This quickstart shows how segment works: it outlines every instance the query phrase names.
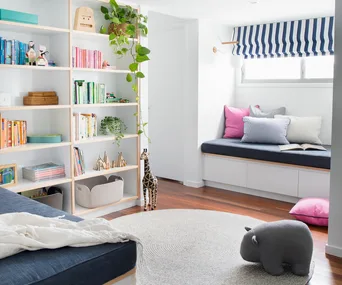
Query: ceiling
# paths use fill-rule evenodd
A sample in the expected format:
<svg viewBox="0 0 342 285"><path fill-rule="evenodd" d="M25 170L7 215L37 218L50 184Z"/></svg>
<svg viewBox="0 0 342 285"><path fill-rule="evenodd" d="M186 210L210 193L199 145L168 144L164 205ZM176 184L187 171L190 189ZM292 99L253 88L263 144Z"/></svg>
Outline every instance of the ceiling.
<svg viewBox="0 0 342 285"><path fill-rule="evenodd" d="M137 4L143 4L149 6L151 10L178 17L185 18L212 19L232 25L243 25L253 23L264 23L272 21L278 21L309 18L313 17L334 15L335 7L335 0L127 0L124 2L133 2ZM256 5L249 2L258 2Z"/></svg>

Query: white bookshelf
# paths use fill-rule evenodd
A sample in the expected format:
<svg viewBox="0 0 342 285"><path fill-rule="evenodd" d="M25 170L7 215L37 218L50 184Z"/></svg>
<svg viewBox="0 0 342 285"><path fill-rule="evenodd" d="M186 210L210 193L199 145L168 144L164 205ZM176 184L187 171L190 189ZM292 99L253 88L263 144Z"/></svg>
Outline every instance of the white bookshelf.
<svg viewBox="0 0 342 285"><path fill-rule="evenodd" d="M0 8L30 13L38 15L39 25L24 24L0 20L0 36L9 39L14 39L24 42L35 41L37 51L40 44L45 45L49 53L48 58L54 60L58 66L54 67L43 67L0 64L0 78L7 83L0 86L0 92L11 93L12 105L8 107L0 107L1 117L13 120L26 120L28 124L28 134L62 134L63 142L54 144L29 144L0 150L0 165L16 163L18 168L18 182L16 186L2 186L17 193L45 187L58 186L64 190L64 210L72 214L79 215L95 213L117 205L122 205L140 198L140 138L137 134L137 118L133 114L139 111L139 104L135 100L135 95L129 84L125 81L129 61L125 58L118 60L114 56L108 41L108 35L78 31L73 30L74 15L77 7L84 6L91 7L95 11L96 31L99 31L101 25L106 23L100 10L101 5L107 5L108 1L90 0L0 0ZM83 179L104 175L108 176L113 174L122 175L125 181L124 198L121 202L94 209L86 209L76 204L75 197L75 183L82 183ZM116 146L114 136L98 134L96 137L75 141L72 123L73 113L95 113L98 117L98 130L102 119L106 116L116 116L122 119L128 127L120 147ZM107 92L113 92L131 101L131 103L87 104L76 105L73 101L73 80L82 80L105 83ZM39 182L33 182L23 179L21 170L23 167L47 162L64 163L67 177ZM109 61L117 69L96 69L74 68L72 64L72 46L103 51L104 59ZM59 105L35 106L23 106L23 98L29 91L56 91L59 98ZM106 151L112 161L117 158L117 152L122 152L128 164L126 167L98 171L92 170L98 156ZM83 151L85 158L86 170L85 174L75 177L74 171L73 147L78 147ZM134 39L135 43L140 39Z"/></svg>

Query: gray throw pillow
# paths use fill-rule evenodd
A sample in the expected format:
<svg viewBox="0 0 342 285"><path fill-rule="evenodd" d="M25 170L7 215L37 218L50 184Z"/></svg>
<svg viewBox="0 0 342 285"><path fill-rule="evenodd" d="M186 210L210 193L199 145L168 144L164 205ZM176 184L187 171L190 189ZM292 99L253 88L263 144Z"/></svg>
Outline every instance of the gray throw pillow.
<svg viewBox="0 0 342 285"><path fill-rule="evenodd" d="M243 118L244 124L244 135L241 142L248 143L280 144L281 145L290 144L286 137L288 128L290 121L289 119L262 118L245 117Z"/></svg>
<svg viewBox="0 0 342 285"><path fill-rule="evenodd" d="M251 106L249 107L250 111L250 115L251 117L264 118L274 118L275 115L285 115L286 111L286 109L287 108L283 107L265 112L266 111L261 110L261 109L254 106Z"/></svg>

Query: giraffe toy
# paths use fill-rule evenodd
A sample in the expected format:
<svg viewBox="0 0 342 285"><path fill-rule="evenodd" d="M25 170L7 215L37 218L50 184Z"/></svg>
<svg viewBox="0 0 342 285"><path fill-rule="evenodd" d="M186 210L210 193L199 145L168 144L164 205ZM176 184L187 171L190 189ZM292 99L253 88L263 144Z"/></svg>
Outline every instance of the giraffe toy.
<svg viewBox="0 0 342 285"><path fill-rule="evenodd" d="M144 162L144 176L142 180L143 187L144 203L144 211L147 211L147 200L146 193L148 190L149 200L148 207L152 210L156 209L157 203L157 194L158 182L157 178L153 175L150 169L148 153L147 154L147 149L144 149L143 153L141 155L140 159L145 161Z"/></svg>

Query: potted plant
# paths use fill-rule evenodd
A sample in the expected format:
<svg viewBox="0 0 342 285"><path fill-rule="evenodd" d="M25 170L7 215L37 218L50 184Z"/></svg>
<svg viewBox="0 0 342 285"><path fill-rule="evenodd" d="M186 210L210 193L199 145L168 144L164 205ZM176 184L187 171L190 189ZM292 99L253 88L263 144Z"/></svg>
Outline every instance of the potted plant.
<svg viewBox="0 0 342 285"><path fill-rule="evenodd" d="M104 15L104 18L110 22L108 30L110 46L113 47L114 54L120 58L128 54L132 60L128 67L131 72L126 77L127 82L132 83L132 88L136 95L136 101L139 101L138 79L146 78L145 76L139 69L140 64L149 60L150 50L133 40L137 37L137 35L147 36L148 32L147 23L147 16L142 15L135 9L129 5L121 6L117 4L116 0L109 0L110 8L103 6L101 6L101 11ZM143 122L140 116L138 127L138 134L146 134L145 129L147 122ZM100 33L107 33L107 30L103 27L101 27ZM138 116L138 112L133 115Z"/></svg>
<svg viewBox="0 0 342 285"><path fill-rule="evenodd" d="M115 140L118 146L120 146L120 144L121 140L124 136L123 132L127 130L127 128L123 121L119 118L118 117L106 116L102 121L101 119L100 131L103 135L107 135L111 134L115 136Z"/></svg>

